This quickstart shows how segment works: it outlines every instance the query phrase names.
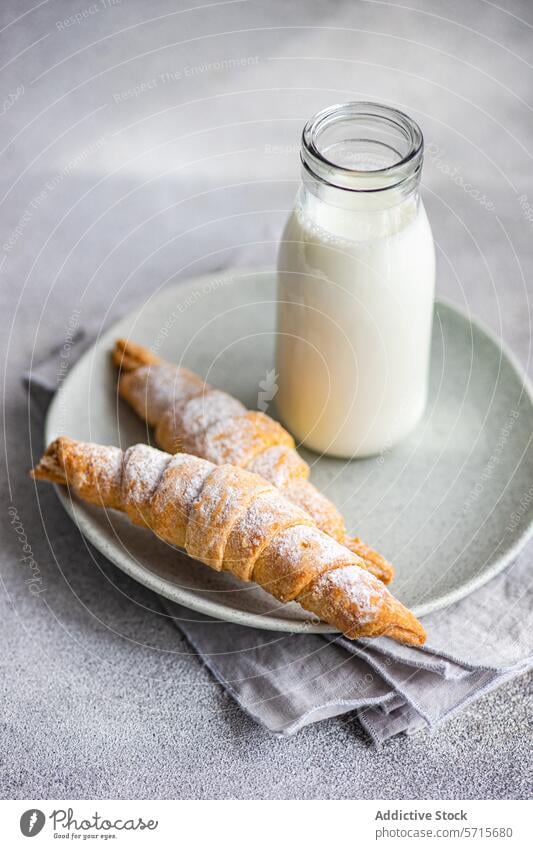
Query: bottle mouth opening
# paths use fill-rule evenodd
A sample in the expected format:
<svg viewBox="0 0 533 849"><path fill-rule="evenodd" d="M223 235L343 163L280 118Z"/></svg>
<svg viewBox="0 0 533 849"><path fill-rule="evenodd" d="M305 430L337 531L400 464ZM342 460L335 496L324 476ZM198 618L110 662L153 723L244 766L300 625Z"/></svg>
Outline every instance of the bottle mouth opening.
<svg viewBox="0 0 533 849"><path fill-rule="evenodd" d="M303 130L301 156L304 167L311 176L327 184L351 191L375 192L394 187L409 181L418 182L423 158L423 137L421 129L408 115L394 108L371 102L352 102L328 107L315 115L308 121Z"/></svg>

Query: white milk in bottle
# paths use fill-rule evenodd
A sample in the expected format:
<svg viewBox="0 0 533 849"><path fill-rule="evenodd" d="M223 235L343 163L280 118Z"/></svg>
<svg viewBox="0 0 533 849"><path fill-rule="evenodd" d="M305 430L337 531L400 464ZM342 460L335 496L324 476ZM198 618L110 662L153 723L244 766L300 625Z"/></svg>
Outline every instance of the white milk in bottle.
<svg viewBox="0 0 533 849"><path fill-rule="evenodd" d="M279 391L276 401L282 421L298 440L315 451L342 457L368 456L384 451L409 434L421 418L426 404L435 276L434 244L430 227L418 190L423 156L423 141L420 129L409 117L394 109L370 103L354 103L328 108L309 121L304 130L302 144L303 182L280 244L278 268L278 310L277 363Z"/></svg>

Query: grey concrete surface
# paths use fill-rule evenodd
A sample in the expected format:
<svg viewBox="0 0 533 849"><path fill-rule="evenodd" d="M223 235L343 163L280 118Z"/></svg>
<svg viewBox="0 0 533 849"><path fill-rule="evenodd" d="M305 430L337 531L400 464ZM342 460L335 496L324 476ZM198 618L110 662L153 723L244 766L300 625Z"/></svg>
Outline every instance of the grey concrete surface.
<svg viewBox="0 0 533 849"><path fill-rule="evenodd" d="M380 751L370 746L352 717L319 723L289 740L272 737L243 716L186 646L153 597L90 551L64 515L52 490L36 490L24 473L41 447L41 424L30 416L20 377L35 359L66 340L74 322L97 330L170 281L226 267L273 264L280 231L296 188L299 128L311 113L331 102L348 99L378 99L403 108L422 124L428 145L423 190L438 247L438 290L499 332L530 373L533 170L531 166L533 10L528 2L416 2L408 4L365 2L240 2L212 5L178 2L5 2L0 7L1 70L0 75L0 251L4 435L0 621L2 674L0 787L4 798L234 798L523 798L530 792L531 678L520 678L474 705L435 734L395 739ZM35 597L28 589L29 566L11 523L16 510L46 591Z"/></svg>

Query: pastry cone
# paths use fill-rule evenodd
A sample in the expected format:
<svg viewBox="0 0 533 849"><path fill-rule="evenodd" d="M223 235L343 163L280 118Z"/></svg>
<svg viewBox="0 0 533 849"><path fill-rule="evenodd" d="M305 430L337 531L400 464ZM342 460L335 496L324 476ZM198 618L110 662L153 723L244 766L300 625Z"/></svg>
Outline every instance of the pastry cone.
<svg viewBox="0 0 533 849"><path fill-rule="evenodd" d="M197 375L187 369L161 360L146 348L123 339L117 341L113 356L114 363L121 369L119 392L141 418L155 429L155 439L160 448L170 453L184 452L198 456L217 464L230 463L260 475L282 491L283 495L309 513L320 529L362 558L365 567L385 583L390 583L394 570L388 561L357 537L350 537L347 533L343 517L333 503L317 490L309 480L310 468L296 452L294 439L280 424L261 412L248 411L240 401L206 383Z"/></svg>
<svg viewBox="0 0 533 849"><path fill-rule="evenodd" d="M310 516L261 477L238 467L223 464L218 466L206 460L187 454L170 455L146 445L136 445L123 452L117 448L79 442L61 436L51 444L38 465L31 473L34 478L67 485L85 501L125 512L134 523L146 526L164 541L184 549L188 554L214 569L227 571L246 581L254 581L281 602L295 601L352 639L385 635L407 644L418 645L425 641L425 632L413 614L392 596L383 583L361 566L361 559L317 528Z"/></svg>

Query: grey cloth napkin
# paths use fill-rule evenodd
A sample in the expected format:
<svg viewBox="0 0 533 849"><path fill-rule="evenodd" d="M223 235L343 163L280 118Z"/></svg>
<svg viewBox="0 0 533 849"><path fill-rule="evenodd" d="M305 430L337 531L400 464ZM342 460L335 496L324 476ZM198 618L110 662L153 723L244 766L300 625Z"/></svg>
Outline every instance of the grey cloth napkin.
<svg viewBox="0 0 533 849"><path fill-rule="evenodd" d="M533 584L528 566L533 548L531 544L513 565L474 594L448 608L423 618L430 639L422 649L402 646L384 638L352 642L343 638L273 633L208 619L162 598L160 603L215 677L248 715L276 734L293 734L310 722L354 712L376 745L396 735L434 728L461 709L504 682L529 670L533 665ZM57 387L60 350L53 351L25 377L33 408L42 415ZM92 336L80 330L73 339L69 360L74 363Z"/></svg>

